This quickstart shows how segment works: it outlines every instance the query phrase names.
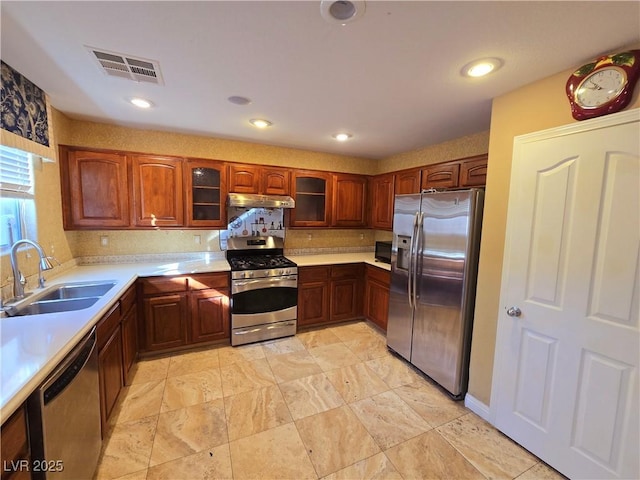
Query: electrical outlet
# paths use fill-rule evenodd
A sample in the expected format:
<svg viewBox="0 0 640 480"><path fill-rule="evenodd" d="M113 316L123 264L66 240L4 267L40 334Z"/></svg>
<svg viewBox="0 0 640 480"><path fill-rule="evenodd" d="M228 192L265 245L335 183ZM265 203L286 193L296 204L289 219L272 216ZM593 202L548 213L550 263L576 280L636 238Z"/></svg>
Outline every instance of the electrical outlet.
<svg viewBox="0 0 640 480"><path fill-rule="evenodd" d="M104 236L100 236L100 242L101 246L108 246L109 242L109 237L106 235L102 235Z"/></svg>
<svg viewBox="0 0 640 480"><path fill-rule="evenodd" d="M199 235L194 235L194 243L199 245L200 243L201 245L201 236Z"/></svg>

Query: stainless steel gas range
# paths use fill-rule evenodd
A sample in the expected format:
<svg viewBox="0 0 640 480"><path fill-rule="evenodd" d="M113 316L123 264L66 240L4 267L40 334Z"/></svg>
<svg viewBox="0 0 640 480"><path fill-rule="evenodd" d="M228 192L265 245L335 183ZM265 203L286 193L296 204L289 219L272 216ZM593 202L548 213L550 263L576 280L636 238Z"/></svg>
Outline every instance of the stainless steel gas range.
<svg viewBox="0 0 640 480"><path fill-rule="evenodd" d="M262 237L236 237L228 239L226 256L231 268L231 345L236 346L263 340L295 335L297 324L297 265L283 255L284 242L282 238L267 236Z"/></svg>

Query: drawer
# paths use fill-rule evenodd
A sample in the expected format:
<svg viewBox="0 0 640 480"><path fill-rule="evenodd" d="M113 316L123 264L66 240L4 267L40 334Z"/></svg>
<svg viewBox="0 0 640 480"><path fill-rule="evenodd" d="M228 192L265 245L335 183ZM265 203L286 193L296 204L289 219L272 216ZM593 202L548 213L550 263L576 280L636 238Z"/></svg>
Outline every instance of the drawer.
<svg viewBox="0 0 640 480"><path fill-rule="evenodd" d="M143 295L151 295L167 293L187 291L188 285L188 277L184 276L185 277L154 277L146 278L141 280L142 290Z"/></svg>
<svg viewBox="0 0 640 480"><path fill-rule="evenodd" d="M374 266L367 266L367 280L374 280L379 282L387 286L391 285L390 284L390 271L385 270Z"/></svg>
<svg viewBox="0 0 640 480"><path fill-rule="evenodd" d="M229 275L226 273L213 273L211 274L204 274L194 275L189 278L189 290L218 289L229 289Z"/></svg>
<svg viewBox="0 0 640 480"><path fill-rule="evenodd" d="M121 296L120 300L121 308L121 312L123 315L127 313L132 306L136 303L136 289L134 284Z"/></svg>
<svg viewBox="0 0 640 480"><path fill-rule="evenodd" d="M306 283L311 282L324 281L328 280L329 276L330 267L324 266L315 266L311 267L300 267L298 270L298 275L299 283Z"/></svg>
<svg viewBox="0 0 640 480"><path fill-rule="evenodd" d="M121 317L120 302L117 302L108 313L103 316L101 320L97 324L97 346L99 350L106 344L109 338L120 323Z"/></svg>
<svg viewBox="0 0 640 480"><path fill-rule="evenodd" d="M335 265L331 267L331 278L359 277L362 273L362 264L347 264L343 265Z"/></svg>

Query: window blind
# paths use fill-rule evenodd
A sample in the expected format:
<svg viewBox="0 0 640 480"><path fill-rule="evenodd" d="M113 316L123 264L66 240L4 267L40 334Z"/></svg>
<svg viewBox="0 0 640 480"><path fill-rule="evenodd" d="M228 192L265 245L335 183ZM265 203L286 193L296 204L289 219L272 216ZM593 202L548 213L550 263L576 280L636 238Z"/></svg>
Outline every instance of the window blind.
<svg viewBox="0 0 640 480"><path fill-rule="evenodd" d="M3 196L8 196L33 197L33 178L30 154L26 152L0 145L0 190Z"/></svg>

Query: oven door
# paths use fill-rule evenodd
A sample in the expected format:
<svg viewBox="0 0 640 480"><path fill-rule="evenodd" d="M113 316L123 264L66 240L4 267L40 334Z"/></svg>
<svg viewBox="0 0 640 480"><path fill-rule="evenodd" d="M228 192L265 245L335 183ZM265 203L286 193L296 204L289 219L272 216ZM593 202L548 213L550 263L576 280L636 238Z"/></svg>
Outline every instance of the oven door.
<svg viewBox="0 0 640 480"><path fill-rule="evenodd" d="M252 279L244 279L232 280L232 293L231 306L232 328L237 328L297 319L297 275L290 276Z"/></svg>

